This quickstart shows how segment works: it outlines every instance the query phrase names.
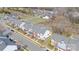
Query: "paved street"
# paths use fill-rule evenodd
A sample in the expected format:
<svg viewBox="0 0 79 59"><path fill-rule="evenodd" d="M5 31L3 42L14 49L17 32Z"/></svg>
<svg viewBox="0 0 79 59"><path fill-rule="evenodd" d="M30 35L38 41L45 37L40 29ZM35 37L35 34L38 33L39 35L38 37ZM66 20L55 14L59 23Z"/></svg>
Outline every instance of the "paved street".
<svg viewBox="0 0 79 59"><path fill-rule="evenodd" d="M36 45L30 41L25 37L20 34L16 33L13 33L13 35L9 36L15 40L17 40L21 41L22 44L27 45L30 50L35 51L45 51L47 49L43 48L42 48Z"/></svg>
<svg viewBox="0 0 79 59"><path fill-rule="evenodd" d="M38 46L32 42L27 39L26 37L21 35L22 34L16 33L14 32L10 37L15 40L19 40L22 44L27 45L30 50L33 51L45 51L46 49L47 48L42 48ZM5 24L4 23L6 22L0 21L4 26Z"/></svg>

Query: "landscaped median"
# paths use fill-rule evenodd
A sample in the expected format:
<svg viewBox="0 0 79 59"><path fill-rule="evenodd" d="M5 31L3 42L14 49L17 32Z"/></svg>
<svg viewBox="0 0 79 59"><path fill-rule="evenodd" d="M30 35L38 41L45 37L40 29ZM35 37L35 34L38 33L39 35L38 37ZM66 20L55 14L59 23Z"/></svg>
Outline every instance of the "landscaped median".
<svg viewBox="0 0 79 59"><path fill-rule="evenodd" d="M29 39L27 40L29 40L40 47L45 48L46 48L51 51L54 51L55 49L56 48L52 45L47 43L50 41L47 42L47 41L34 38L31 38L31 37L26 34L28 33L26 33L20 29L16 27L15 27L12 25L8 23L7 22L6 26L18 33L22 35L27 38Z"/></svg>

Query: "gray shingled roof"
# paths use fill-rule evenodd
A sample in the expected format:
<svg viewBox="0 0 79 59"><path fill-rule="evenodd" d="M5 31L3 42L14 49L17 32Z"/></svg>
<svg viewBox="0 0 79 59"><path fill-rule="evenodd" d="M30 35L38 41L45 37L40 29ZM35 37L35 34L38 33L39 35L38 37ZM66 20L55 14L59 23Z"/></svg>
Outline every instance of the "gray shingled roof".
<svg viewBox="0 0 79 59"><path fill-rule="evenodd" d="M26 30L32 29L33 32L44 34L46 30L49 30L47 28L43 26L37 25L36 24L34 25L30 22L26 22L26 24L24 26ZM10 17L12 19L9 19L12 23L18 25L18 26L23 22L18 20L17 20Z"/></svg>
<svg viewBox="0 0 79 59"><path fill-rule="evenodd" d="M9 21L14 24L19 26L22 22L20 20L16 19L10 19Z"/></svg>
<svg viewBox="0 0 79 59"><path fill-rule="evenodd" d="M20 25L22 22L18 20L15 20L14 23L15 24L18 26L20 26Z"/></svg>
<svg viewBox="0 0 79 59"><path fill-rule="evenodd" d="M15 44L8 39L10 38L4 37L0 37L0 40L4 41L6 44L7 45L13 45Z"/></svg>
<svg viewBox="0 0 79 59"><path fill-rule="evenodd" d="M33 29L33 33L34 32L41 34L39 33L44 34L46 30L49 30L47 28L39 25L34 25L32 29Z"/></svg>
<svg viewBox="0 0 79 59"><path fill-rule="evenodd" d="M52 39L58 42L64 41L67 46L68 47L69 47L73 50L79 50L78 45L79 47L79 39L74 40L70 38L68 38L62 35L57 34L53 34L51 38Z"/></svg>
<svg viewBox="0 0 79 59"><path fill-rule="evenodd" d="M0 41L0 51L2 51L6 46L5 42L1 40Z"/></svg>
<svg viewBox="0 0 79 59"><path fill-rule="evenodd" d="M31 22L26 22L26 25L25 23L24 27L26 30L32 29L33 25Z"/></svg>
<svg viewBox="0 0 79 59"><path fill-rule="evenodd" d="M11 30L10 29L6 29L4 30L2 35L5 35L3 36L10 34L11 32Z"/></svg>
<svg viewBox="0 0 79 59"><path fill-rule="evenodd" d="M1 51L8 45L14 45L16 44L12 42L8 39L10 38L4 37L0 37L0 51Z"/></svg>
<svg viewBox="0 0 79 59"><path fill-rule="evenodd" d="M44 34L47 29L48 28L38 25L35 24L35 25L29 22L25 22L27 23L23 26L27 29L26 30L32 29L33 32Z"/></svg>
<svg viewBox="0 0 79 59"><path fill-rule="evenodd" d="M79 35L74 35L73 38L75 39L79 39Z"/></svg>
<svg viewBox="0 0 79 59"><path fill-rule="evenodd" d="M62 35L58 34L53 34L51 38L56 41L59 42L63 41L68 43L68 39L69 41L70 39Z"/></svg>

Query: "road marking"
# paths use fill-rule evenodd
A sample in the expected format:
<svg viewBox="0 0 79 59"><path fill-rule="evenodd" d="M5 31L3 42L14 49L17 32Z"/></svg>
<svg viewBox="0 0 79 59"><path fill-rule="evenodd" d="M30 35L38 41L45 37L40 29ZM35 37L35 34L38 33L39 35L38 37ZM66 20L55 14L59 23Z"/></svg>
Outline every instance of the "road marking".
<svg viewBox="0 0 79 59"><path fill-rule="evenodd" d="M38 46L41 47L41 45L37 41L32 40L31 38L25 35L23 33L20 32L11 27L10 26L6 25L8 27L11 29L17 32L18 33L25 37L28 38L29 41L33 41L34 44L36 43L36 44L39 44ZM39 45L40 45L40 46Z"/></svg>
<svg viewBox="0 0 79 59"><path fill-rule="evenodd" d="M4 25L7 27L8 27L13 30L27 38L28 38L28 40L40 47L42 47L41 44L36 41L35 41L31 38L25 35L17 30L6 24ZM54 51L52 50L47 47L44 47L51 51Z"/></svg>

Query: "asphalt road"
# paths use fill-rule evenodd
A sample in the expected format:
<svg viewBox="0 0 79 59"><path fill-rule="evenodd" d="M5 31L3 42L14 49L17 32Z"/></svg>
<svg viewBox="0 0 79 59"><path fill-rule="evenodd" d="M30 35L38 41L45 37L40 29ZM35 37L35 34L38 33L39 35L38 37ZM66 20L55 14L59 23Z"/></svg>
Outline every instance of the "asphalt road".
<svg viewBox="0 0 79 59"><path fill-rule="evenodd" d="M23 45L27 45L30 50L33 51L46 51L47 49L46 48L42 48L38 46L32 42L30 41L25 37L18 33L14 32L10 37L11 38L14 40L19 40ZM0 20L0 24L1 22L4 26L5 23L4 20Z"/></svg>
<svg viewBox="0 0 79 59"><path fill-rule="evenodd" d="M22 44L27 45L30 50L33 51L45 51L46 49L47 48L42 48L36 45L30 41L25 37L20 34L17 33L13 33L10 37L15 40L19 40Z"/></svg>

